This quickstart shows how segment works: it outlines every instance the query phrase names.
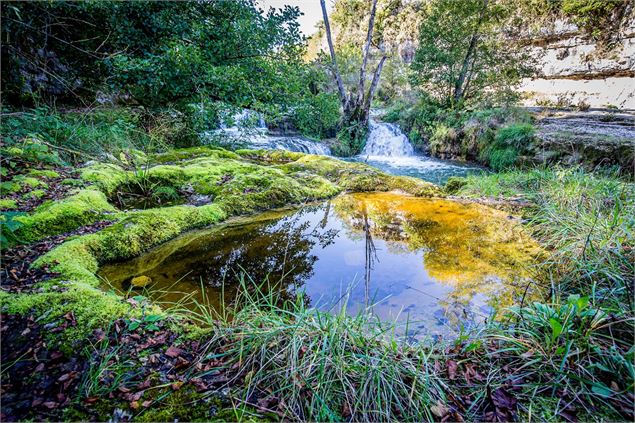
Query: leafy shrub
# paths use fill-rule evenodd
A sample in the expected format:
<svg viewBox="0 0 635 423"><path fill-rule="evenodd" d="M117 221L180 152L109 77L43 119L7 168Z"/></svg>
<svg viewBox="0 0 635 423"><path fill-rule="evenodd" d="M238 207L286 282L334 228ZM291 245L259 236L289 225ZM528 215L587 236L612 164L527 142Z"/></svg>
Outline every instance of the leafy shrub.
<svg viewBox="0 0 635 423"><path fill-rule="evenodd" d="M509 168L515 164L519 156L525 153L531 149L534 138L534 127L530 124L522 123L520 124L513 124L498 130L495 135L493 142L482 150L480 156L481 160L485 161L491 168L498 171Z"/></svg>
<svg viewBox="0 0 635 423"><path fill-rule="evenodd" d="M340 102L336 95L331 93L318 93L320 94L306 96L302 102L293 110L293 120L294 124L301 133L309 137L321 139L335 135L336 128L340 118Z"/></svg>
<svg viewBox="0 0 635 423"><path fill-rule="evenodd" d="M9 168L14 169L18 167L39 167L43 165L60 165L62 162L57 152L52 150L48 145L42 143L40 139L34 137L30 137L18 143L0 149L0 154L2 157L5 165Z"/></svg>
<svg viewBox="0 0 635 423"><path fill-rule="evenodd" d="M457 134L454 128L449 127L442 123L439 123L434 129L430 138L430 150L434 155L442 151L444 146L454 143L457 139Z"/></svg>
<svg viewBox="0 0 635 423"><path fill-rule="evenodd" d="M530 124L514 124L498 130L495 136L495 144L498 146L510 146L520 150L528 150L534 139L534 127Z"/></svg>
<svg viewBox="0 0 635 423"><path fill-rule="evenodd" d="M341 128L337 135L337 143L330 148L334 155L342 157L349 157L358 154L363 150L368 133L368 128L360 125L352 125Z"/></svg>

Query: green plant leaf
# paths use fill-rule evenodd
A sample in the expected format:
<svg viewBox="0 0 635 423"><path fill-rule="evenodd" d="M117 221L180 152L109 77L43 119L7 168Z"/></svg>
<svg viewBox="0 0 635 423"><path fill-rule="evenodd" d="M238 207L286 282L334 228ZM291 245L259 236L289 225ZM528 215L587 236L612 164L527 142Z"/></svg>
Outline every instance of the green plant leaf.
<svg viewBox="0 0 635 423"><path fill-rule="evenodd" d="M611 389L606 386L602 384L596 384L591 387L592 392L603 397L609 397L614 393Z"/></svg>
<svg viewBox="0 0 635 423"><path fill-rule="evenodd" d="M133 331L137 329L140 325L140 322L136 321L132 321L128 324L127 328L129 331Z"/></svg>
<svg viewBox="0 0 635 423"><path fill-rule="evenodd" d="M161 320L162 317L159 315L147 315L143 320L148 323L153 323L158 321Z"/></svg>
<svg viewBox="0 0 635 423"><path fill-rule="evenodd" d="M554 318L550 318L549 322L552 329L552 341L556 339L562 332L562 326L560 322Z"/></svg>

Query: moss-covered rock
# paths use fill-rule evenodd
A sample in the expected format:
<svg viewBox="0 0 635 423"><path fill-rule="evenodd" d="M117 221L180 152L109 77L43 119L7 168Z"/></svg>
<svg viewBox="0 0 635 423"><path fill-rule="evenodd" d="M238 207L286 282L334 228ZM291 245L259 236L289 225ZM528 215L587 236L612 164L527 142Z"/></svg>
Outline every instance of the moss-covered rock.
<svg viewBox="0 0 635 423"><path fill-rule="evenodd" d="M78 336L132 311L115 296L104 293L99 286L101 282L96 273L101 264L130 259L188 230L216 224L231 216L332 197L343 191L381 191L400 190L418 196L440 195L440 190L433 185L413 178L390 176L364 164L343 162L332 158L279 151L272 152L244 150L235 153L215 148L200 147L149 156L147 165L134 171L115 164L94 163L80 170L80 183L93 184L87 189L83 189L60 201L46 202L29 215L16 217L22 225L18 235L26 241L33 241L51 235L62 233L108 218L119 221L96 233L72 238L39 258L33 265L37 267L46 265L60 276L40 285L41 289L35 294L6 294L1 298L4 309L15 313L33 309L43 312L48 305L55 317L73 309L80 327L71 336ZM214 202L198 207L187 205L119 212L108 202L107 197L135 187L159 186L172 188L177 192L186 192L209 196ZM64 293L53 287L60 283L65 283Z"/></svg>
<svg viewBox="0 0 635 423"><path fill-rule="evenodd" d="M23 225L17 231L18 237L27 242L31 242L49 236L71 231L85 225L93 223L101 219L107 218L104 213L117 211L109 202L103 193L95 190L81 190L75 194L62 200L45 202L28 215L14 218Z"/></svg>
<svg viewBox="0 0 635 423"><path fill-rule="evenodd" d="M13 210L17 208L17 201L12 199L0 199L0 210Z"/></svg>
<svg viewBox="0 0 635 423"><path fill-rule="evenodd" d="M80 177L83 181L94 184L95 188L100 190L108 195L112 194L119 186L127 181L128 177L128 172L124 171L121 167L113 164L101 163L96 163L80 170Z"/></svg>
<svg viewBox="0 0 635 423"><path fill-rule="evenodd" d="M49 179L56 178L60 176L58 172L52 170L42 169L33 169L28 172L28 176L36 178L45 179Z"/></svg>
<svg viewBox="0 0 635 423"><path fill-rule="evenodd" d="M31 191L30 191L25 194L23 194L22 198L27 199L39 199L43 198L46 194L46 191L45 191L41 189L35 189Z"/></svg>

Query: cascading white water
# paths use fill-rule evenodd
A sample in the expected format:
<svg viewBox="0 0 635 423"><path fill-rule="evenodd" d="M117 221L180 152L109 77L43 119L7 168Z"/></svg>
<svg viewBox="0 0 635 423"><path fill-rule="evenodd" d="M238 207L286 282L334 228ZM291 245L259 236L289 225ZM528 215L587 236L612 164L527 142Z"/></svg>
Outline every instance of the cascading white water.
<svg viewBox="0 0 635 423"><path fill-rule="evenodd" d="M379 123L371 120L370 123L368 138L364 149L361 155L371 157L397 157L412 156L414 153L414 148L410 143L406 135L402 132L398 126L391 123Z"/></svg>
<svg viewBox="0 0 635 423"><path fill-rule="evenodd" d="M257 149L276 150L285 150L289 151L320 155L331 155L329 147L324 144L305 138L297 136L275 136L267 134L267 127L263 116L259 113L252 110L244 109L230 117L229 121L233 124L229 126L223 123L219 129L209 133L210 136L223 136L233 138L239 142L244 142L251 148Z"/></svg>

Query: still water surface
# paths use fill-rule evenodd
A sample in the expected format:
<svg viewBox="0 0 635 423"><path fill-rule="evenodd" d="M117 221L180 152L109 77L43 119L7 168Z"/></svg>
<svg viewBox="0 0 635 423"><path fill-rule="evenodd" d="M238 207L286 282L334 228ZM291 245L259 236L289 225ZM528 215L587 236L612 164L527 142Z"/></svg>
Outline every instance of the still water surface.
<svg viewBox="0 0 635 423"><path fill-rule="evenodd" d="M244 271L255 283L268 279L271 284L282 281L277 287L284 297L291 298L299 291L304 291L308 305L337 313L345 302L350 314L370 309L384 321L408 322L408 336L437 335L454 336L461 327L470 328L481 323L496 309L519 302L531 281L533 258L541 252L517 222L502 212L479 205L439 199L422 199L394 193L345 194L331 201L298 209L264 213L255 217L238 219L214 228L187 233L131 261L103 266L99 273L118 290L127 290L133 276L149 276L153 282L147 291L159 301L177 301L188 293L202 299L201 284L212 306L219 307L222 301L231 302L238 288L237 278Z"/></svg>

